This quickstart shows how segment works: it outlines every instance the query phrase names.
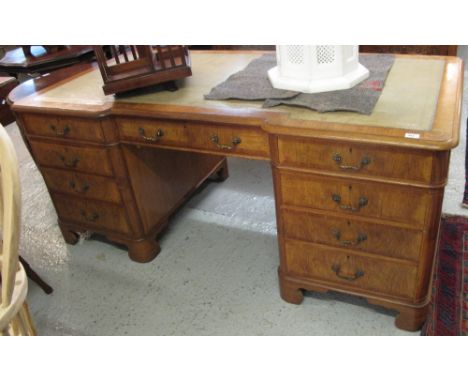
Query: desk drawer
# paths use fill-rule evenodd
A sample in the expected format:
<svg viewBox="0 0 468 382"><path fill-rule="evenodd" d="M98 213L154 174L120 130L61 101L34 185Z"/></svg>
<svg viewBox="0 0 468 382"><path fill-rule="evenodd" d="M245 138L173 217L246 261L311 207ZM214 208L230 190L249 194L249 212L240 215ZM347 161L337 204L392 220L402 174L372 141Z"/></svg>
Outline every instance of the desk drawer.
<svg viewBox="0 0 468 382"><path fill-rule="evenodd" d="M248 128L240 126L222 125L195 123L187 123L187 133L189 141L189 145L194 148L217 152L224 154L242 155L263 158L269 158L269 144L268 135L258 128Z"/></svg>
<svg viewBox="0 0 468 382"><path fill-rule="evenodd" d="M134 119L118 118L116 122L118 126L121 139L125 141L131 141L145 143L151 143L163 146L188 146L188 138L185 126L183 123L170 121L158 120Z"/></svg>
<svg viewBox="0 0 468 382"><path fill-rule="evenodd" d="M54 192L70 194L76 196L83 197L116 203L121 203L121 198L119 189L115 181L109 178L62 170L58 170L49 168L42 168L42 174L49 189Z"/></svg>
<svg viewBox="0 0 468 382"><path fill-rule="evenodd" d="M398 296L410 299L414 298L417 279L417 267L404 263L356 255L350 252L324 246L289 240L285 240L285 257L287 273L293 275L307 279L323 281L351 290L352 289L362 290L370 293L374 292L391 296Z"/></svg>
<svg viewBox="0 0 468 382"><path fill-rule="evenodd" d="M325 142L312 140L301 140L290 138L278 138L278 160L280 165L294 167L309 168L317 170L335 172L352 176L375 176L380 178L397 179L427 183L432 181L433 159L432 154L422 151L406 151L381 147L339 143L332 141Z"/></svg>
<svg viewBox="0 0 468 382"><path fill-rule="evenodd" d="M63 145L52 143L47 143L35 141L30 141L35 160L42 166L55 167L69 170L80 171L93 174L108 176L112 176L113 172L106 148L98 148L82 147L67 145Z"/></svg>
<svg viewBox="0 0 468 382"><path fill-rule="evenodd" d="M389 185L383 183L326 177L317 176L298 172L288 172L279 170L279 177L280 188L282 204L309 207L319 210L339 212L351 216L357 216L370 217L401 222L421 227L424 226L429 208L433 205L435 196L431 191L412 187Z"/></svg>
<svg viewBox="0 0 468 382"><path fill-rule="evenodd" d="M78 118L46 116L33 114L25 114L23 116L25 128L28 134L41 136L67 139L100 142L104 142L104 137L100 122L98 121Z"/></svg>
<svg viewBox="0 0 468 382"><path fill-rule="evenodd" d="M376 254L389 257L400 258L414 261L418 261L423 239L422 231L367 222L349 218L343 218L283 208L281 214L284 233L287 237L331 246Z"/></svg>
<svg viewBox="0 0 468 382"><path fill-rule="evenodd" d="M85 227L90 227L96 229L109 230L126 234L130 233L129 226L127 222L127 216L124 208L115 205L88 200L84 199L80 199L58 195L53 193L52 196L60 219L66 222L72 222L81 224Z"/></svg>

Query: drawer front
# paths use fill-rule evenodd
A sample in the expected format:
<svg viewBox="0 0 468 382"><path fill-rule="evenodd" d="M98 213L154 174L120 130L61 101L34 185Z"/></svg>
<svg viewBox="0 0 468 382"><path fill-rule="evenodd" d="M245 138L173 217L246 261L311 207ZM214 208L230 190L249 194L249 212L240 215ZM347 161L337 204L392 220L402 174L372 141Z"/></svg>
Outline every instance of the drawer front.
<svg viewBox="0 0 468 382"><path fill-rule="evenodd" d="M118 187L114 180L108 178L69 171L52 169L50 168L42 168L42 174L49 189L54 192L62 193L116 203L120 203L121 199L120 192Z"/></svg>
<svg viewBox="0 0 468 382"><path fill-rule="evenodd" d="M408 264L356 255L339 249L288 240L285 240L285 250L286 272L292 275L313 280L318 280L330 283L350 289L354 288L360 290L393 296L398 296L410 299L415 298L417 275L417 268Z"/></svg>
<svg viewBox="0 0 468 382"><path fill-rule="evenodd" d="M145 143L151 143L163 146L188 146L188 138L185 126L183 123L168 121L147 120L143 119L139 120L135 119L118 118L116 122L118 126L121 139L125 141L131 141Z"/></svg>
<svg viewBox="0 0 468 382"><path fill-rule="evenodd" d="M372 253L390 257L418 261L423 239L422 231L360 221L355 219L348 219L294 210L282 209L281 215L284 233L288 238L303 240L336 247Z"/></svg>
<svg viewBox="0 0 468 382"><path fill-rule="evenodd" d="M120 118L116 120L119 127L120 136L123 141L128 141L146 143L151 143L160 146L190 148L225 154L240 155L263 158L269 158L269 143L267 134L258 129L250 129L239 126L215 125L196 123L186 123L169 121L141 120L136 120Z"/></svg>
<svg viewBox="0 0 468 382"><path fill-rule="evenodd" d="M80 147L32 141L30 142L35 159L42 166L56 167L69 170L80 171L93 174L108 176L113 176L112 168L106 148L100 148Z"/></svg>
<svg viewBox="0 0 468 382"><path fill-rule="evenodd" d="M104 142L104 137L100 122L91 120L76 118L46 116L30 114L23 115L25 128L28 134L74 140L81 140L99 142Z"/></svg>
<svg viewBox="0 0 468 382"><path fill-rule="evenodd" d="M428 211L433 202L434 195L429 191L412 187L397 186L374 182L324 177L301 173L279 171L279 176L281 199L284 204L314 208L318 210L340 212L350 216L358 216L371 217L411 224L421 227L425 224Z"/></svg>
<svg viewBox="0 0 468 382"><path fill-rule="evenodd" d="M280 165L295 167L309 168L322 171L327 171L358 176L374 176L382 178L396 179L429 183L432 178L433 157L430 153L419 151L409 151L391 150L387 148L371 147L360 145L339 143L331 141L323 143L318 141L310 140L306 141L287 138L278 138L278 160Z"/></svg>
<svg viewBox="0 0 468 382"><path fill-rule="evenodd" d="M60 219L67 222L71 222L81 224L86 227L91 227L97 230L108 230L128 234L130 232L126 214L124 208L117 206L89 200L62 196L63 195L51 194L54 201Z"/></svg>
<svg viewBox="0 0 468 382"><path fill-rule="evenodd" d="M259 129L251 128L251 129L239 126L218 125L187 123L187 134L190 147L205 150L212 151L225 154L240 155L262 158L269 158L269 146L268 135Z"/></svg>

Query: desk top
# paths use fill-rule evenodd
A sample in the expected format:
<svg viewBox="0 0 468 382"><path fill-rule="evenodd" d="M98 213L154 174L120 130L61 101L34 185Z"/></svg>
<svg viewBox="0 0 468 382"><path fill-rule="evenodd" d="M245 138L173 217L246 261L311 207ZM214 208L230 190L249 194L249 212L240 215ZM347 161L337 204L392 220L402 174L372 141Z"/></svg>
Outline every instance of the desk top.
<svg viewBox="0 0 468 382"><path fill-rule="evenodd" d="M203 95L230 75L242 69L252 60L266 52L192 52L192 66L193 76L179 82L179 90L175 92L161 91L146 91L123 97L105 96L102 90L102 78L96 66L87 65L69 72L70 76L58 76L49 80L40 79L34 84L23 84L9 96L14 103L14 110L39 108L43 112L51 111L67 113L76 112L85 115L123 114L234 123L260 126L271 133L290 134L302 136L321 136L331 138L346 135L348 139L362 140L426 148L445 149L454 147L458 142L463 75L463 65L460 59L453 57L437 57L398 55L388 77L383 91L373 113L369 115L347 112L320 113L303 108L287 106L264 109L261 102L231 100L213 101L204 99Z"/></svg>

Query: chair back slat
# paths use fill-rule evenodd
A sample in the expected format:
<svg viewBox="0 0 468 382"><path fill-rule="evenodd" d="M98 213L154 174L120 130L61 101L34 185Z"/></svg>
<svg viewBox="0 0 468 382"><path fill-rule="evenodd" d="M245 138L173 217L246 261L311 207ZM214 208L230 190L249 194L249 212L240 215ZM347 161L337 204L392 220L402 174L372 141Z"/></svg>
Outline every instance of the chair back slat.
<svg viewBox="0 0 468 382"><path fill-rule="evenodd" d="M1 255L1 274L2 278L1 291L1 307L5 307L10 304L15 284L15 278L18 267L18 254L20 227L20 188L17 157L11 140L4 128L0 124L0 156L1 190L2 209L1 213L2 225L2 233L3 239Z"/></svg>

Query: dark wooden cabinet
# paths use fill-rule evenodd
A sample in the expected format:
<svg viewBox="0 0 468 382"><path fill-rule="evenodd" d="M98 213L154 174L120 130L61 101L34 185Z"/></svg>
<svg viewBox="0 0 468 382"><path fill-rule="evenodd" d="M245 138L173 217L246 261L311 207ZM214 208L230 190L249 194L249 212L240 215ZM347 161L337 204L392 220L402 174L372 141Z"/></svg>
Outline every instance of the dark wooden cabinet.
<svg viewBox="0 0 468 382"><path fill-rule="evenodd" d="M448 56L457 56L457 45L379 45L359 45L360 52L367 53L384 53L407 54L437 55ZM196 46L195 49L204 49L227 50L275 50L275 45L212 45L210 46Z"/></svg>
<svg viewBox="0 0 468 382"><path fill-rule="evenodd" d="M455 45L389 45L360 45L360 51L366 53L386 53L409 54L433 55L450 56L457 56L457 46Z"/></svg>

